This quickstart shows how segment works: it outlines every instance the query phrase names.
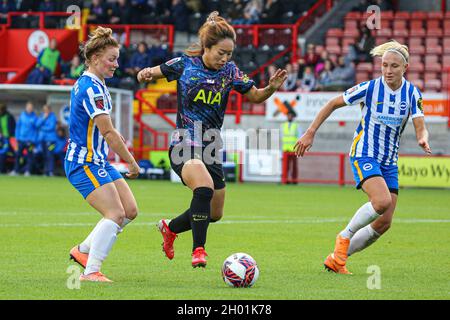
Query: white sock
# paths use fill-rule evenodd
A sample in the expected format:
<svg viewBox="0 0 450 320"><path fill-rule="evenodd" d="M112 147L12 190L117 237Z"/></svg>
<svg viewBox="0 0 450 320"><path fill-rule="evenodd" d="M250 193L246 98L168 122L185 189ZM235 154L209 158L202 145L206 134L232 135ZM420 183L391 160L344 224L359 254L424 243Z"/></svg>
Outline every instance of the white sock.
<svg viewBox="0 0 450 320"><path fill-rule="evenodd" d="M93 234L97 231L99 226L104 219L102 218L97 224L91 232L87 237L79 246L79 248L80 252L85 253L89 253L91 245Z"/></svg>
<svg viewBox="0 0 450 320"><path fill-rule="evenodd" d="M374 230L370 224L356 232L354 236L352 237L348 250L348 256L349 256L366 248L376 241L381 235Z"/></svg>
<svg viewBox="0 0 450 320"><path fill-rule="evenodd" d="M99 272L103 261L105 260L111 250L113 245L117 238L117 234L120 228L120 226L113 221L108 219L104 219L101 221L97 231L92 238L91 247L86 267L84 274L87 275L95 272Z"/></svg>
<svg viewBox="0 0 450 320"><path fill-rule="evenodd" d="M368 202L358 209L348 225L346 227L340 234L342 237L351 239L356 232L360 229L366 226L376 219L380 216L375 210L370 202Z"/></svg>
<svg viewBox="0 0 450 320"><path fill-rule="evenodd" d="M99 223L105 219L102 218L97 224L96 226L91 232L88 236L79 246L79 248L80 252L85 253L89 253L91 245L92 239L93 234L97 231L98 227L101 224ZM121 233L127 224L128 224L133 221L127 218L124 218L122 225L118 232Z"/></svg>

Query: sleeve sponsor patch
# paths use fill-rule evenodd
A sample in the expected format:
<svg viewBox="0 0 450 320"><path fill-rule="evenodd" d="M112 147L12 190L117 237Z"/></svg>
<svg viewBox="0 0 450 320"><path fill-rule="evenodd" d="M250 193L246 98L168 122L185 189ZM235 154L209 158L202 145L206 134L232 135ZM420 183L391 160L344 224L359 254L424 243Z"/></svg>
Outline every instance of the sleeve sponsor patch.
<svg viewBox="0 0 450 320"><path fill-rule="evenodd" d="M417 106L422 113L423 113L423 99L421 98L419 98L417 102Z"/></svg>
<svg viewBox="0 0 450 320"><path fill-rule="evenodd" d="M96 95L98 96L94 96L94 100L96 108L101 110L105 110L104 102L104 98L103 95Z"/></svg>
<svg viewBox="0 0 450 320"><path fill-rule="evenodd" d="M181 60L181 57L177 57L175 58L174 58L170 60L165 63L167 66L170 66L176 63Z"/></svg>
<svg viewBox="0 0 450 320"><path fill-rule="evenodd" d="M348 95L356 91L357 89L358 91L359 86L357 85L345 91L345 95Z"/></svg>

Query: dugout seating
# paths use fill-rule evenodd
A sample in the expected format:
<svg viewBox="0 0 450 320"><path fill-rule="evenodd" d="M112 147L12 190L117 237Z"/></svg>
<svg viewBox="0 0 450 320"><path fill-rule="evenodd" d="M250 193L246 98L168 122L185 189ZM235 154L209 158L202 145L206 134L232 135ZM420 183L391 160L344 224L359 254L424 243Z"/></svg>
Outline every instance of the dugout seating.
<svg viewBox="0 0 450 320"><path fill-rule="evenodd" d="M410 54L410 67L406 77L424 91L440 92L446 89L446 72L442 71L450 67L450 12L430 12L420 11L410 12L400 11L396 12L385 11L381 13L381 29L371 31L377 45L394 39L409 46ZM315 49L320 52L323 48L333 55L344 55L348 53L350 44L356 43L359 36L359 27L367 22L368 13L348 12L344 19L343 28L332 28L327 31L323 47L319 46ZM372 62L359 62L356 67L356 79L357 83L380 76L381 60L375 58Z"/></svg>

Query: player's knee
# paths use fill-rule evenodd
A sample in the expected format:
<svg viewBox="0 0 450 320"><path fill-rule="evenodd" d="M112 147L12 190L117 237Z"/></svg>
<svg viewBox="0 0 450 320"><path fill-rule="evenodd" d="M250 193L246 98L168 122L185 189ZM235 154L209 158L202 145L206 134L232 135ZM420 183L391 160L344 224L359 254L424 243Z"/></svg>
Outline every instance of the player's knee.
<svg viewBox="0 0 450 320"><path fill-rule="evenodd" d="M382 214L386 211L388 210L392 203L392 199L389 197L380 197L372 200L372 205L373 207L377 213Z"/></svg>
<svg viewBox="0 0 450 320"><path fill-rule="evenodd" d="M117 209L105 215L105 218L112 220L120 226L123 224L124 220L126 217L125 210L122 208L117 208Z"/></svg>
<svg viewBox="0 0 450 320"><path fill-rule="evenodd" d="M125 214L127 219L132 220L133 220L137 217L138 213L138 209L136 204L135 203L133 204L127 208Z"/></svg>
<svg viewBox="0 0 450 320"><path fill-rule="evenodd" d="M219 221L223 216L223 210L213 210L211 213L210 223L213 223Z"/></svg>

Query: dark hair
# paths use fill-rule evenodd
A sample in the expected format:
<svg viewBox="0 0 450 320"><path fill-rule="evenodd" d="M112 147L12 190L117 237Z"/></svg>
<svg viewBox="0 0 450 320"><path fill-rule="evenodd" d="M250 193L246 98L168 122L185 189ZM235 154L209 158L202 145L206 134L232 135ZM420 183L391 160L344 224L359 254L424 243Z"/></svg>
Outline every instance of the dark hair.
<svg viewBox="0 0 450 320"><path fill-rule="evenodd" d="M199 43L195 43L190 46L185 51L186 55L193 56L201 55L205 48L210 48L215 45L219 42L224 39L230 39L236 44L236 33L234 29L224 18L220 17L218 11L213 11L215 12L210 13L206 21L199 30L198 34L199 38Z"/></svg>
<svg viewBox="0 0 450 320"><path fill-rule="evenodd" d="M99 25L89 37L89 39L82 48L82 54L86 65L88 66L90 62L91 57L95 54L102 51L106 48L111 46L114 47L120 47L117 41L112 35L112 30L109 28L104 28Z"/></svg>

